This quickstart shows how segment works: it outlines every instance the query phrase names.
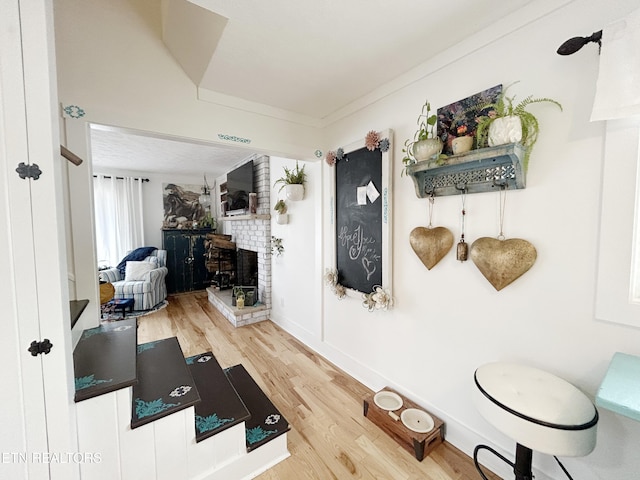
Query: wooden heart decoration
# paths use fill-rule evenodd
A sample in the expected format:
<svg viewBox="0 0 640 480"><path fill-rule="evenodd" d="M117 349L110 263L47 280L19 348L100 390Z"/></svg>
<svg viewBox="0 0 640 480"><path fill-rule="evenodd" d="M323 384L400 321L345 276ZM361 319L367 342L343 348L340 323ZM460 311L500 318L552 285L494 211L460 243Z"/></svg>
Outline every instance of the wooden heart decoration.
<svg viewBox="0 0 640 480"><path fill-rule="evenodd" d="M484 276L494 287L498 291L510 284L529 270L535 262L537 257L537 252L534 246L526 240L518 239L499 240L494 238L484 237L478 239L471 245L470 256L476 266Z"/></svg>
<svg viewBox="0 0 640 480"><path fill-rule="evenodd" d="M415 253L429 270L435 266L447 253L452 247L454 240L453 234L447 228L443 227L428 228L424 227L415 227L410 234L410 243Z"/></svg>

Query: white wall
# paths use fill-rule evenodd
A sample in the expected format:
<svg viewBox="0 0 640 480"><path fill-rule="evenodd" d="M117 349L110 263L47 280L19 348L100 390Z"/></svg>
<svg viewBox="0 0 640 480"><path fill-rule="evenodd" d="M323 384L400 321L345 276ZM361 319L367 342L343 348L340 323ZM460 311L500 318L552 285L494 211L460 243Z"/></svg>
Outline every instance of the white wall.
<svg viewBox="0 0 640 480"><path fill-rule="evenodd" d="M304 168L307 175L304 200L300 201L285 200L288 208L289 223L282 225L275 223L275 212L273 208L278 200L286 198L284 190L279 191L279 185L273 188L271 198L271 235L282 239L284 253L280 256L272 255L272 295L271 315L272 319L304 341L313 343L321 337L322 318L321 313L321 247L322 243L320 206L322 173L320 163L299 162L299 166ZM283 168L295 168L296 161L275 157L271 157L271 185L283 175Z"/></svg>
<svg viewBox="0 0 640 480"><path fill-rule="evenodd" d="M543 368L569 380L593 398L615 351L640 354L640 331L594 319L594 299L596 275L604 124L589 122L598 68L597 46L591 45L569 58L554 53L560 43L575 35L588 35L637 6L637 1L617 2L617 10L595 1L573 2L553 13L483 47L475 37L423 66L424 77L326 129L327 151L362 138L368 130L390 128L395 131L394 210L394 296L397 304L391 312L368 313L355 301L339 301L325 289L323 299L324 348L331 348L350 361L344 363L362 378L393 384L447 420L447 439L469 452L477 434L513 454L513 444L479 416L471 400L474 370L484 363L499 360L517 361ZM541 122L541 136L531 158L526 189L507 193L504 233L509 238L524 238L538 249L538 261L527 274L497 293L471 262L457 262L453 251L430 272L424 267L409 246L409 234L414 227L428 225L427 201L416 197L411 179L400 177L403 140L413 135L414 123L426 96L436 108L500 83L506 85L519 80L512 90L520 99L529 94L554 98L564 105L564 113L541 105L532 107ZM634 451L640 439L640 425L602 409L597 449L590 456L565 462L575 479L637 479L640 461ZM470 243L477 238L498 236L498 194L484 193L466 197L466 238ZM459 197L440 197L435 200L434 225L445 226L459 236L461 202ZM535 455L535 464L554 479L564 476L549 456ZM323 164L325 203L329 192L329 167ZM325 211L325 231L329 224Z"/></svg>
<svg viewBox="0 0 640 480"><path fill-rule="evenodd" d="M330 243L330 169L324 162L308 163L309 180L306 200L290 206L291 222L287 225L272 225L272 234L284 239L285 255L273 259L273 320L374 389L390 384L445 419L448 440L469 453L477 442L490 442L511 456L514 444L481 419L471 401L474 369L488 361L513 360L535 365L568 379L593 398L615 351L639 354L640 331L593 318L605 125L588 122L598 68L597 46L590 45L571 57L560 57L554 52L563 41L575 35L587 35L638 6L636 0L619 0L615 5L594 0L574 0L537 20L530 17L513 19L517 31L497 39L491 30L468 39L385 87L386 96L321 131L196 101L195 88L159 42L159 22L153 2L116 0L109 2L56 0L60 97L63 104L78 104L88 113L82 120L213 141L219 132L252 139L251 147L272 155L273 179L281 166L292 163L275 157L310 159L318 143L325 152L361 139L370 130L394 129L393 229L394 295L396 304L391 311L368 313L356 299L337 300L322 284L323 271L333 263L327 254ZM411 229L428 224L427 200L416 198L411 180L400 176L402 142L413 135L414 123L426 96L434 106L442 106L500 83L507 85L518 80L511 93L551 97L563 103L564 113L544 105L532 106L542 125L541 136L531 158L526 189L507 193L504 233L509 238L525 238L537 248L538 258L530 272L497 293L471 262L458 263L453 252L428 272L408 245ZM636 479L640 464L634 448L640 440L640 425L600 408L598 446L591 456L564 461L575 479ZM498 234L498 195L485 193L467 196L466 234L468 241ZM433 221L459 235L460 198L440 196L436 201ZM538 478L565 478L549 456L534 455ZM537 0L525 11L534 14L555 2ZM503 466L500 475L511 478Z"/></svg>
<svg viewBox="0 0 640 480"><path fill-rule="evenodd" d="M272 154L282 153L293 158L313 159L313 153L318 147L317 130L290 122L198 100L196 87L169 52L161 39L160 2L145 0L113 0L108 2L75 0L56 0L54 5L57 66L60 102L63 106L76 105L84 110L84 116L67 124L92 122L231 145ZM220 139L219 134L238 137L250 140L249 145ZM66 145L74 152L80 150L80 146Z"/></svg>

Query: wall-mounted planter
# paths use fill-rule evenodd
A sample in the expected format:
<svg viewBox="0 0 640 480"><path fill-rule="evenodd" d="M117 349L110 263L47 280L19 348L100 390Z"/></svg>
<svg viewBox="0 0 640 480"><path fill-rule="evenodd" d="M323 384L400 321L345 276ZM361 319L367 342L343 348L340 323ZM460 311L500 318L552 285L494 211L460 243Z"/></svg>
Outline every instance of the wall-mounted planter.
<svg viewBox="0 0 640 480"><path fill-rule="evenodd" d="M523 167L524 149L522 145L516 143L475 150L458 155L448 156L443 165L437 165L434 161L419 162L406 167L406 171L414 182L417 197L424 198L431 196L458 195L464 190L468 193L476 193L500 190L503 186L511 190L525 188L526 184L525 172Z"/></svg>
<svg viewBox="0 0 640 480"><path fill-rule="evenodd" d="M281 225L286 224L288 223L288 219L289 215L285 213L286 214L277 214L276 217L276 223Z"/></svg>
<svg viewBox="0 0 640 480"><path fill-rule="evenodd" d="M286 184L285 187L285 194L287 199L293 201L301 201L304 197L304 184Z"/></svg>

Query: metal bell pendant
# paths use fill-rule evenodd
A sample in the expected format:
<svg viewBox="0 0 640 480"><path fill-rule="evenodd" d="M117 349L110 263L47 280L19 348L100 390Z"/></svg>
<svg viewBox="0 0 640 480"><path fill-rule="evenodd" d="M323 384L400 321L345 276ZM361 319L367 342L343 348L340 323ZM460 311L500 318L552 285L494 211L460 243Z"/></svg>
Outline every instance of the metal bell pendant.
<svg viewBox="0 0 640 480"><path fill-rule="evenodd" d="M457 260L463 262L468 260L468 244L463 240L465 239L461 239L457 245Z"/></svg>

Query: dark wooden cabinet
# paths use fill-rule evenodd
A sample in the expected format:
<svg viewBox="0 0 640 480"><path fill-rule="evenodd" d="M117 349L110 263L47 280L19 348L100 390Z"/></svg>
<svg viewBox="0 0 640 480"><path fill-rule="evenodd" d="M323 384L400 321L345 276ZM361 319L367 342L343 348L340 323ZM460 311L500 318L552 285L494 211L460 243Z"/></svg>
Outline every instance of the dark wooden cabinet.
<svg viewBox="0 0 640 480"><path fill-rule="evenodd" d="M206 267L206 263L204 242L208 233L212 233L212 230L191 230L172 229L163 231L163 247L167 252L167 262L168 274L166 280L167 290L170 294L204 289L211 285L210 274Z"/></svg>

